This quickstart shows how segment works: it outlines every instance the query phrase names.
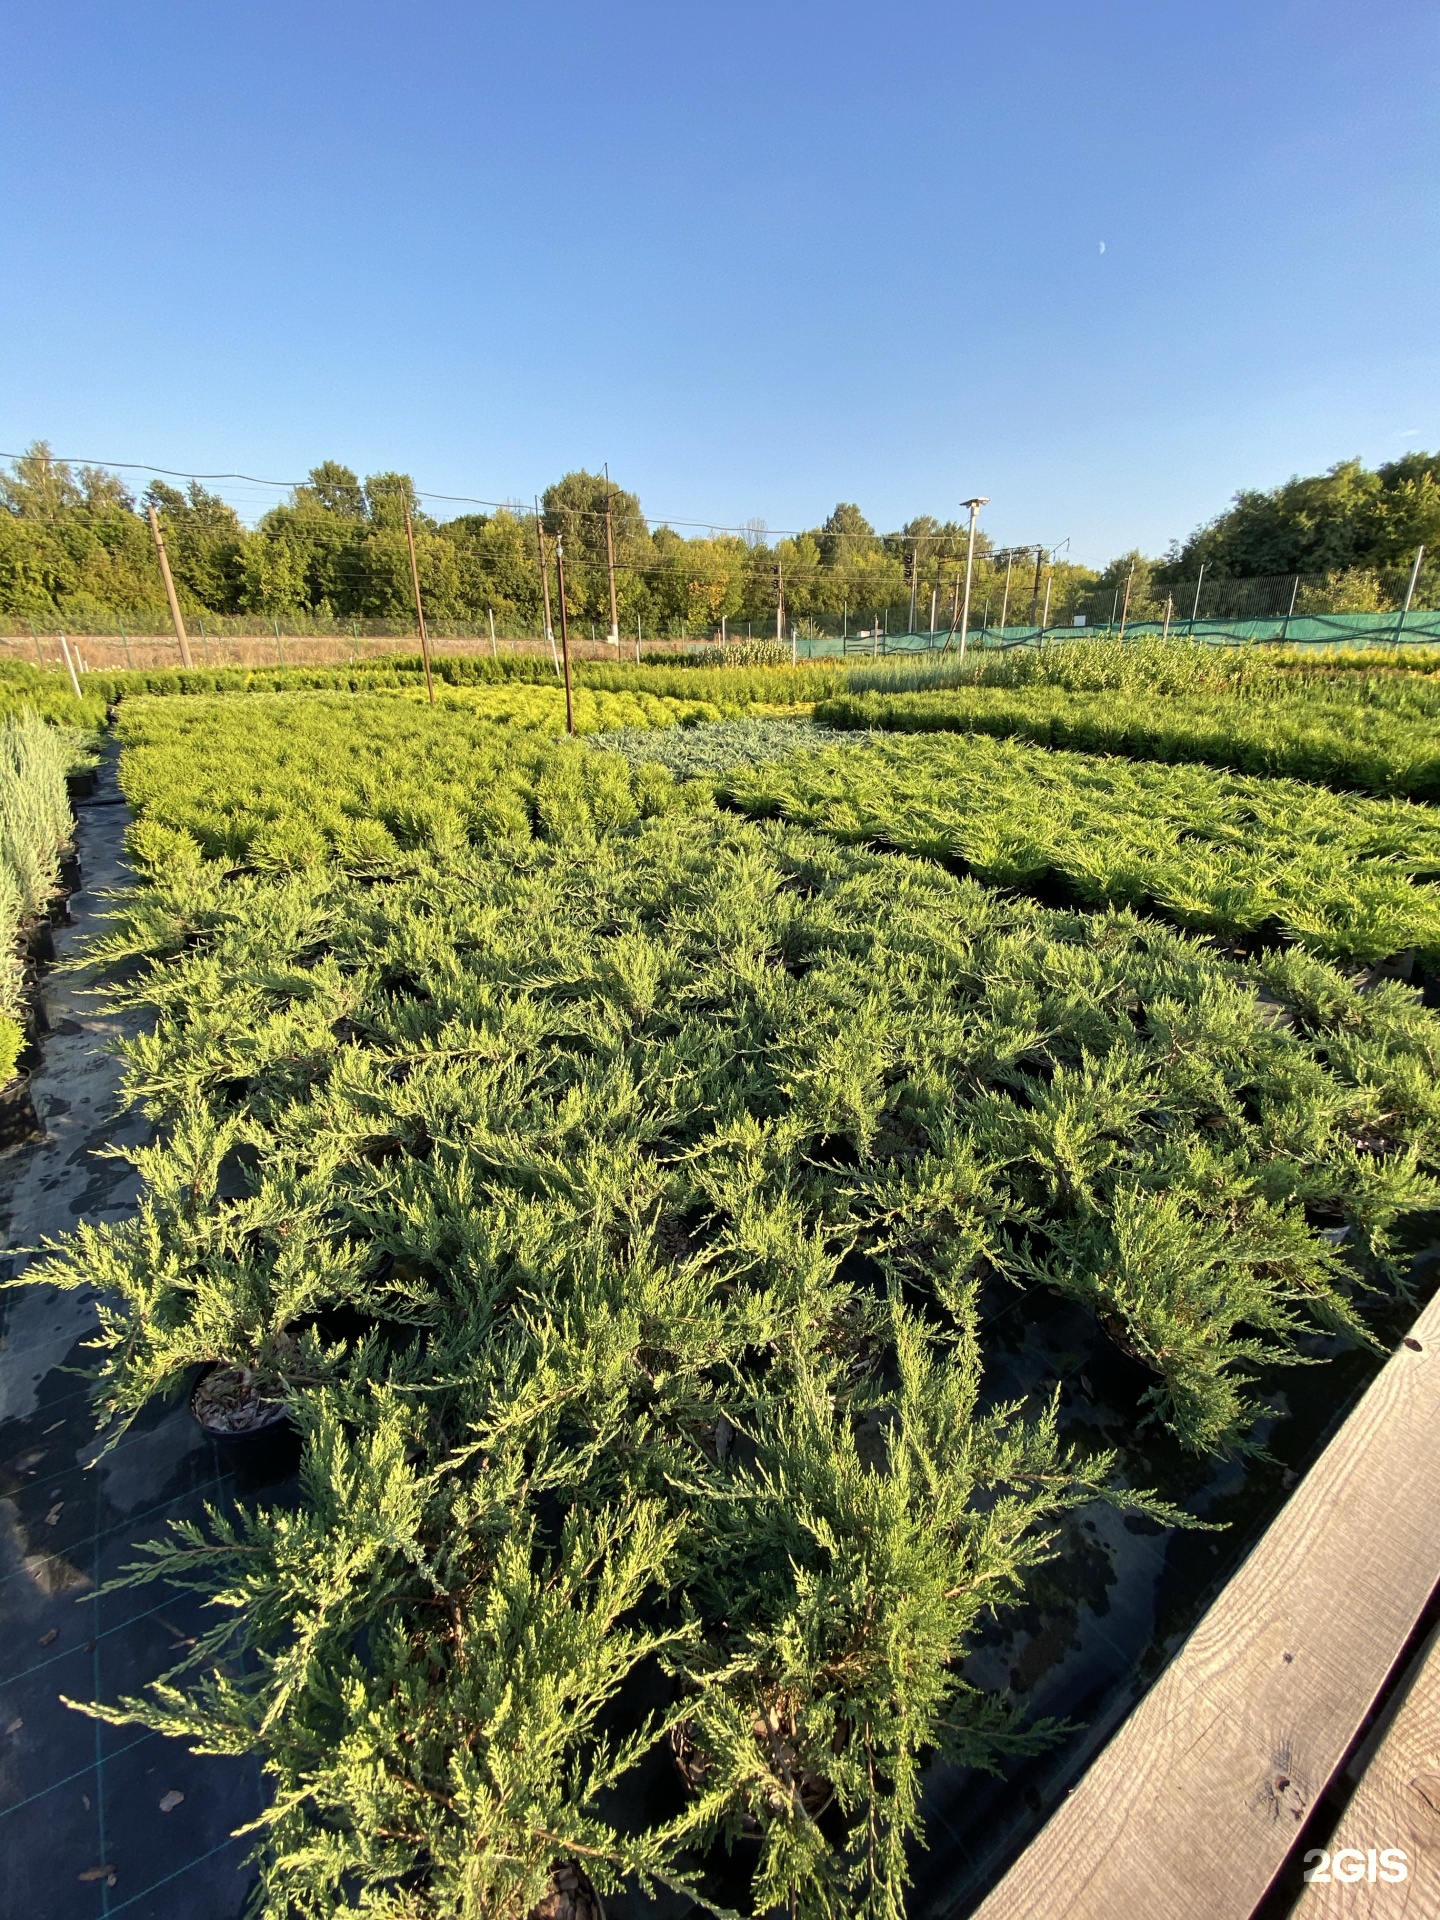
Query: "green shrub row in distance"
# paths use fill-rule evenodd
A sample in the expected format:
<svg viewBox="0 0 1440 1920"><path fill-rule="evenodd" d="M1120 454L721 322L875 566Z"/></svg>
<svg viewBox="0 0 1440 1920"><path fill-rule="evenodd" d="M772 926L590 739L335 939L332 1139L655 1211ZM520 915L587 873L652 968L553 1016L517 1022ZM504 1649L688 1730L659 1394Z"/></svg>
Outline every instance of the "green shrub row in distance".
<svg viewBox="0 0 1440 1920"><path fill-rule="evenodd" d="M620 825L676 803L672 776L658 763L630 770L623 759L550 742L564 724L563 696L554 688L519 688L492 696L504 702L511 723L498 725L493 701L488 712L385 695L292 694L254 702L220 698L127 700L121 711L122 787L136 816L126 838L133 859L152 874L207 858L262 867L297 868L328 860L375 872L405 864L418 852L440 860L485 842L528 837L571 812L602 825ZM679 714L707 711L642 695L616 695L576 689L577 719L582 726L674 725Z"/></svg>
<svg viewBox="0 0 1440 1920"><path fill-rule="evenodd" d="M1044 745L1169 762L1201 762L1252 774L1281 775L1340 788L1440 801L1440 748L1433 719L1396 715L1380 705L1314 691L1309 698L1259 704L1240 698L1106 693L1076 694L1057 687L1006 689L979 687L936 693L846 696L817 703L815 719L838 729L881 729L904 732L955 731L1019 737Z"/></svg>
<svg viewBox="0 0 1440 1920"><path fill-rule="evenodd" d="M1200 766L1171 766L1043 749L1028 742L977 737L873 735L866 745L767 757L765 765L734 766L720 785L729 803L755 815L777 814L848 841L880 843L959 866L988 885L1044 890L1058 883L1079 904L1129 906L1158 913L1183 927L1230 936L1289 939L1340 963L1375 964L1415 948L1430 968L1440 965L1440 894L1432 883L1440 878L1440 814L1410 802L1361 799L1296 782L1231 775ZM812 750L825 732L812 727L803 738Z"/></svg>

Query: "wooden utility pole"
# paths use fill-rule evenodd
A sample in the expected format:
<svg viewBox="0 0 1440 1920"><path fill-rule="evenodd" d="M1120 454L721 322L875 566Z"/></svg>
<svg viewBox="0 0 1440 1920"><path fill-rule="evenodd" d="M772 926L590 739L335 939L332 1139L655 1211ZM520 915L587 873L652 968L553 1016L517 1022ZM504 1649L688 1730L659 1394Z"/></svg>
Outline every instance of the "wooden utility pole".
<svg viewBox="0 0 1440 1920"><path fill-rule="evenodd" d="M149 521L157 549L158 557L183 667L190 668L192 664L185 627L173 582L163 535L154 502L147 503Z"/></svg>
<svg viewBox="0 0 1440 1920"><path fill-rule="evenodd" d="M555 546L560 613L561 639L567 724L567 733L573 737L575 732L570 658L568 643L568 623L563 566L563 537L557 536Z"/></svg>
<svg viewBox="0 0 1440 1920"><path fill-rule="evenodd" d="M610 484L607 463L605 467L606 492L605 523L609 585L610 617L610 642L615 649L618 658L620 646L618 618Z"/></svg>
<svg viewBox="0 0 1440 1920"><path fill-rule="evenodd" d="M538 497L535 497L535 513L543 596L545 637L550 647L554 668L558 677L561 671L560 664L556 651L552 620L548 568L543 528Z"/></svg>
<svg viewBox="0 0 1440 1920"><path fill-rule="evenodd" d="M411 515L407 504L405 511L405 522L416 613L429 703L434 705L434 692L427 632L424 617Z"/></svg>

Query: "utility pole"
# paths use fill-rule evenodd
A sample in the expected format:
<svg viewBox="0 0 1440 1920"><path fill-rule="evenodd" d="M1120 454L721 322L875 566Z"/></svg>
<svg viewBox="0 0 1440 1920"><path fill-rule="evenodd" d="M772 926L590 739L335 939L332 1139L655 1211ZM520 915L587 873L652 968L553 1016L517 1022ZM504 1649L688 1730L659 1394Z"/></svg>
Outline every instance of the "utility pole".
<svg viewBox="0 0 1440 1920"><path fill-rule="evenodd" d="M157 549L158 557L183 667L190 668L192 664L185 627L172 577L163 535L154 503L147 503L149 521Z"/></svg>
<svg viewBox="0 0 1440 1920"><path fill-rule="evenodd" d="M557 565L557 580L560 609L561 639L567 724L567 733L573 737L575 733L570 657L568 642L568 622L563 567L563 536L556 536L555 549Z"/></svg>
<svg viewBox="0 0 1440 1920"><path fill-rule="evenodd" d="M434 693L427 633L424 617L411 515L408 504L405 509L405 522L415 604L429 703L434 706Z"/></svg>
<svg viewBox="0 0 1440 1920"><path fill-rule="evenodd" d="M619 657L620 641L618 621L610 484L607 463L604 468L606 485L605 527L609 584L610 618L610 642Z"/></svg>
<svg viewBox="0 0 1440 1920"><path fill-rule="evenodd" d="M1411 605L1425 553L1425 547L1423 543L1417 548L1401 610L1395 629L1394 642L1399 643Z"/></svg>
<svg viewBox="0 0 1440 1920"><path fill-rule="evenodd" d="M545 637L549 644L552 655L552 662L558 678L561 671L559 659L556 650L552 621L548 569L544 540L543 524L541 518L538 497L535 497L535 513L543 596Z"/></svg>
<svg viewBox="0 0 1440 1920"><path fill-rule="evenodd" d="M783 642L784 632L783 564L777 559L776 571L777 583L776 639Z"/></svg>
<svg viewBox="0 0 1440 1920"><path fill-rule="evenodd" d="M988 497L976 496L962 503L969 510L969 521L964 588L964 597L961 621L959 657L962 666L964 662L968 630L978 512L983 505L988 503Z"/></svg>
<svg viewBox="0 0 1440 1920"><path fill-rule="evenodd" d="M1134 573L1133 565L1127 575L1124 590L1123 604L1120 615L1120 625L1118 639L1123 642L1128 616L1128 610Z"/></svg>

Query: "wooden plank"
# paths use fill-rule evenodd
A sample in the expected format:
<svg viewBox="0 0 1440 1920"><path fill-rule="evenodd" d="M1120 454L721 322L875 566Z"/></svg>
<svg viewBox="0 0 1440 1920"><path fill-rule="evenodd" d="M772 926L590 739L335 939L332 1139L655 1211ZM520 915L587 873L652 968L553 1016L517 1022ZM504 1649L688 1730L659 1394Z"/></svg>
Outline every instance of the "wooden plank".
<svg viewBox="0 0 1440 1920"><path fill-rule="evenodd" d="M1440 1302L1437 1295L1161 1677L1037 1837L973 1916L980 1920L1248 1920L1372 1704L1440 1577Z"/></svg>
<svg viewBox="0 0 1440 1920"><path fill-rule="evenodd" d="M1440 1915L1440 1633L1437 1629L1398 1701L1327 1847L1330 1859L1314 1866L1331 1874L1329 1881L1308 1884L1292 1912L1293 1920L1331 1920L1331 1916L1387 1916L1389 1920L1436 1920ZM1406 1880L1386 1883L1379 1874L1395 1865L1380 1858L1388 1848L1403 1851ZM1349 1848L1361 1858L1341 1860L1342 1872L1363 1871L1360 1882L1337 1881L1333 1876L1334 1855ZM1369 1882L1371 1849L1376 1852L1377 1881Z"/></svg>

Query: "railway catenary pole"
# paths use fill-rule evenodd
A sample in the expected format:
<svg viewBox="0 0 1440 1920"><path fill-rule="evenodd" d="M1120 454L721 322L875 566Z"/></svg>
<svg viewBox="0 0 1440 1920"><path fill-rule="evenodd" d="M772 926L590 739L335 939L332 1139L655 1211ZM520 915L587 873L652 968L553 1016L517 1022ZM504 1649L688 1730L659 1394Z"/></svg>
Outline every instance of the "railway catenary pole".
<svg viewBox="0 0 1440 1920"><path fill-rule="evenodd" d="M607 462L604 469L606 488L605 522L610 610L610 629L609 638L618 658L620 647L612 518L611 488Z"/></svg>
<svg viewBox="0 0 1440 1920"><path fill-rule="evenodd" d="M424 616L411 514L407 504L405 511L405 522L412 582L419 634L429 702L434 705L434 692L427 632Z"/></svg>
<svg viewBox="0 0 1440 1920"><path fill-rule="evenodd" d="M988 503L988 496L976 496L962 503L969 510L969 519L963 605L961 621L959 657L962 666L965 658L973 577L974 557L978 514L981 507Z"/></svg>
<svg viewBox="0 0 1440 1920"><path fill-rule="evenodd" d="M561 636L567 723L567 733L573 737L575 732L570 658L568 640L568 622L563 565L563 536L557 536L555 543Z"/></svg>
<svg viewBox="0 0 1440 1920"><path fill-rule="evenodd" d="M543 525L538 497L534 497L534 504L543 596L545 637L550 647L553 665L558 677L561 673L560 661L556 649L552 618L547 557L545 549Z"/></svg>
<svg viewBox="0 0 1440 1920"><path fill-rule="evenodd" d="M147 504L149 521L156 546L162 576L183 667L190 668L192 664L185 627L174 585L163 535L154 502L150 500Z"/></svg>

